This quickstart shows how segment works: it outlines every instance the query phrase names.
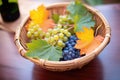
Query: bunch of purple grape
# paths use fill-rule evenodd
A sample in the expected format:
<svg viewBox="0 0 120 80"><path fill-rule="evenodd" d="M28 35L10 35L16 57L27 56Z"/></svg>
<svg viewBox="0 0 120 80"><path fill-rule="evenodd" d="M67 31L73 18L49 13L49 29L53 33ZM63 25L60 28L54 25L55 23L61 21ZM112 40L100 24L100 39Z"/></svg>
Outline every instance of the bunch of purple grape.
<svg viewBox="0 0 120 80"><path fill-rule="evenodd" d="M76 43L76 39L77 41L78 39L75 35L71 35L73 36L70 36L68 40L65 44L65 47L63 49L63 54L62 52L63 57L62 60L65 61L75 59L75 58L79 58L80 56L80 50L74 48L74 47Z"/></svg>

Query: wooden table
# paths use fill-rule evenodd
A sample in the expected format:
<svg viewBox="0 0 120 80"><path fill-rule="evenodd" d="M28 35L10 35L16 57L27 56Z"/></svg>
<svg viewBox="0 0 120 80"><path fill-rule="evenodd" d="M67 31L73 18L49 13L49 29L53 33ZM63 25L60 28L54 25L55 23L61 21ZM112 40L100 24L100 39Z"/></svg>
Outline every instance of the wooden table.
<svg viewBox="0 0 120 80"><path fill-rule="evenodd" d="M7 31L0 30L0 80L78 80L76 79L81 80L120 80L120 42L120 4L115 4L111 5L106 5L98 6L94 7L96 8L102 12L110 24L112 32L112 36L111 40L109 44L101 53L101 54L88 64L81 69L79 69L63 72L53 72L45 70L40 68L36 65L20 56L20 55L18 52L13 40L14 40L14 35L15 34L6 32ZM17 22L13 22L12 24L17 24Z"/></svg>

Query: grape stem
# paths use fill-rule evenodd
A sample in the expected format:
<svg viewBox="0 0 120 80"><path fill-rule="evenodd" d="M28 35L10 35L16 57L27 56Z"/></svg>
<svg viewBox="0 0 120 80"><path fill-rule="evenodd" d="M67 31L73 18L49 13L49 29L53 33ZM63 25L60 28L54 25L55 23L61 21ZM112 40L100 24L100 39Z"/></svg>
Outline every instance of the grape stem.
<svg viewBox="0 0 120 80"><path fill-rule="evenodd" d="M68 30L70 30L74 28L74 25L72 24L65 24L63 25L62 23L62 26L69 26ZM57 24L54 24L54 26L57 26Z"/></svg>
<svg viewBox="0 0 120 80"><path fill-rule="evenodd" d="M70 30L74 28L74 26L72 25L67 29Z"/></svg>

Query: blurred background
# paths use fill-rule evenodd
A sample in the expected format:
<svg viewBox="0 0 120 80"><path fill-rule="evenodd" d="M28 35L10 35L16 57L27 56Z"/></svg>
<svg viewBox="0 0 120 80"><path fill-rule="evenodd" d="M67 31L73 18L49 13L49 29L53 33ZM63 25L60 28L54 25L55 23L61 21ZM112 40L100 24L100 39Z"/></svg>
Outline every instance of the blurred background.
<svg viewBox="0 0 120 80"><path fill-rule="evenodd" d="M2 18L1 17L1 12L0 15L0 25L4 26L5 28L6 26L8 30L15 32L15 31L17 27L15 27L19 25L18 24L19 24L24 20L22 19L26 19L24 18L29 15L29 11L32 9L37 7L41 4L45 4L46 6L49 5L53 4L54 3L66 2L75 1L73 0L18 0L18 2L20 13L20 17L15 21L11 23L7 23L7 24L3 22ZM80 0L83 1L85 3L86 3L92 6L96 6L109 4L113 4L120 3L120 0ZM0 0L0 5L2 1L3 0ZM14 0L9 0L12 1L16 1ZM14 24L15 22L16 24ZM1 26L0 27L1 29Z"/></svg>
<svg viewBox="0 0 120 80"><path fill-rule="evenodd" d="M120 0L81 0L86 3L94 6L95 5L107 4L120 3Z"/></svg>
<svg viewBox="0 0 120 80"><path fill-rule="evenodd" d="M120 3L120 0L81 0L84 2L90 5L94 6L95 5L108 4ZM30 1L34 1L47 2L47 3L50 2L54 2L52 3L58 2L62 2L75 1L73 0L28 0Z"/></svg>

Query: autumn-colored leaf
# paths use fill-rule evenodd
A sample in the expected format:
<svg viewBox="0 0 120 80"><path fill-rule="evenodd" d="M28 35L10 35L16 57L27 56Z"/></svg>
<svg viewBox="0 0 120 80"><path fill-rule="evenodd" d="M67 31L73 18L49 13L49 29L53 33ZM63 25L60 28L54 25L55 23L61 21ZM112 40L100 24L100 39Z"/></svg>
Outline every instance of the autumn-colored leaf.
<svg viewBox="0 0 120 80"><path fill-rule="evenodd" d="M42 5L38 7L37 10L34 10L30 11L30 19L36 23L38 24L42 24L44 21L48 19L49 13L49 12L44 5Z"/></svg>
<svg viewBox="0 0 120 80"><path fill-rule="evenodd" d="M91 42L94 38L94 31L91 27L90 29L86 27L83 27L83 32L76 32L76 36L77 36L79 40L78 39L76 46L75 44L75 48L81 49L82 48L86 46L91 43ZM79 46L79 44L80 44L80 45Z"/></svg>
<svg viewBox="0 0 120 80"><path fill-rule="evenodd" d="M104 39L102 36L98 35L92 40L92 42L91 43L84 47L80 48L80 53L81 55L90 53L92 51L100 45ZM84 43L79 43L79 45L82 45L86 43ZM77 45L78 47L78 44Z"/></svg>
<svg viewBox="0 0 120 80"><path fill-rule="evenodd" d="M81 50L81 54L87 54L91 52L101 44L101 42L105 39L101 36L99 35L97 36L96 36L92 42L86 47L82 49Z"/></svg>
<svg viewBox="0 0 120 80"><path fill-rule="evenodd" d="M90 42L79 40L77 40L77 42L75 46L76 49L81 49L85 47L90 44Z"/></svg>
<svg viewBox="0 0 120 80"><path fill-rule="evenodd" d="M41 27L44 32L48 32L46 31L51 28L53 29L55 24L53 20L51 19L47 19L46 22L45 20L43 24L40 24Z"/></svg>

